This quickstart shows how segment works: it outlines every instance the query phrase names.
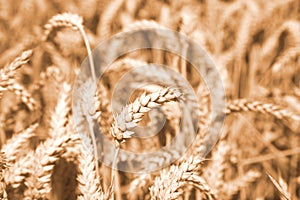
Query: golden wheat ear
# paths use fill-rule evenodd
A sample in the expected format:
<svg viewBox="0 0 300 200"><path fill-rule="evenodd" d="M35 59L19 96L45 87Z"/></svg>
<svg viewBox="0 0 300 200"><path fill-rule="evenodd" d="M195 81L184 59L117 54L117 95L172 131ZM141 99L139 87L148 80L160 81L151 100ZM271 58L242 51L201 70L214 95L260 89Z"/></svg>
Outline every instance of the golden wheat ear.
<svg viewBox="0 0 300 200"><path fill-rule="evenodd" d="M226 110L226 114L230 114L232 113L246 111L244 112L250 111L264 114L268 114L280 120L284 120L282 121L288 124L285 124L295 132L299 132L300 118L300 116L288 110L284 109L277 105L258 101L252 101L245 99L238 99L231 101L227 106Z"/></svg>
<svg viewBox="0 0 300 200"><path fill-rule="evenodd" d="M141 121L144 115L154 108L159 106L167 102L174 101L178 100L182 94L177 91L170 88L165 88L150 94L146 95L145 93L140 97L133 102L135 103L130 104L123 109L119 115L115 118L115 122L112 124L111 133L112 137L115 139L117 147L118 146L127 139L131 137L132 133L133 135L135 133L129 130L137 126L137 123Z"/></svg>
<svg viewBox="0 0 300 200"><path fill-rule="evenodd" d="M1 152L0 153L0 199L2 199L7 200L6 185L3 178L3 174L5 171L7 167L7 159L5 153Z"/></svg>
<svg viewBox="0 0 300 200"><path fill-rule="evenodd" d="M190 185L194 187L199 190L204 197L211 200L216 199L215 195L214 195L209 186L206 182L200 175L201 169L201 165L204 159L195 157L191 157L177 165L172 165L169 170L163 169L160 174L160 176L156 177L153 185L149 188L151 196L151 200L155 200L158 199L162 200L173 199L177 199L183 195L183 190L179 190Z"/></svg>
<svg viewBox="0 0 300 200"><path fill-rule="evenodd" d="M62 13L64 14L59 14L52 17L44 27L45 27L44 40L48 39L51 33L60 28L65 28L63 27L71 28L75 30L79 31L83 39L87 50L90 67L91 73L94 83L95 85L96 83L96 76L93 58L91 49L86 32L85 32L83 24L83 18L80 16L76 14L66 13Z"/></svg>
<svg viewBox="0 0 300 200"><path fill-rule="evenodd" d="M66 13L62 13L64 14L59 14L52 17L45 26L46 31L45 32L45 40L47 40L50 35L55 29L60 28L66 27L71 28L75 30L78 30L82 36L83 39L87 50L90 69L92 77L92 85L96 87L97 81L92 52L83 24L83 18L80 16L76 14ZM88 114L87 118L90 128L90 129L89 133L93 141L94 149L94 155L97 160L98 156L96 144L96 137L92 126L93 123L90 114ZM96 166L97 172L99 172L97 164ZM94 94L93 90L90 90L90 91ZM94 103L91 105L94 106Z"/></svg>
<svg viewBox="0 0 300 200"><path fill-rule="evenodd" d="M102 188L100 184L100 178L98 173L94 156L90 153L94 150L91 144L88 137L82 136L83 140L85 140L84 144L86 146L80 145L80 152L78 158L78 175L77 177L79 194L78 199L105 199L105 196L103 192Z"/></svg>
<svg viewBox="0 0 300 200"><path fill-rule="evenodd" d="M21 100L31 111L36 109L37 108L37 104L35 100L27 90L21 85L16 81L16 73L19 68L23 65L27 63L32 55L32 50L28 50L23 52L22 53L22 54L9 64L2 69L0 71L0 100L1 98L3 93L1 92L8 90L14 92Z"/></svg>

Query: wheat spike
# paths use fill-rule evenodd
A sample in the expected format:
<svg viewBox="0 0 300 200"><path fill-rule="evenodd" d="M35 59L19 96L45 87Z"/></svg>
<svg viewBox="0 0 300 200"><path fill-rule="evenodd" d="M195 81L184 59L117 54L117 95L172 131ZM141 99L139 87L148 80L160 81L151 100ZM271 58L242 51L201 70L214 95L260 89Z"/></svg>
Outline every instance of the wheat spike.
<svg viewBox="0 0 300 200"><path fill-rule="evenodd" d="M28 63L29 59L32 55L32 50L28 50L23 52L22 53L22 54L9 64L2 69L0 71L0 84L1 88L5 88L6 85L11 83L13 78L15 78L16 70L17 70L23 65L27 63Z"/></svg>
<svg viewBox="0 0 300 200"><path fill-rule="evenodd" d="M226 162L226 155L228 155L230 150L230 146L223 140L218 143L217 148L216 150L212 152L212 158L209 163L209 164L205 170L203 175L204 177L212 188L215 193L218 194L220 193L220 189L224 183L224 173L226 169L228 166Z"/></svg>
<svg viewBox="0 0 300 200"><path fill-rule="evenodd" d="M117 14L119 9L120 9L124 2L124 0L113 0L106 8L102 14L101 20L99 25L98 28L97 32L100 36L101 39L105 39L105 37L109 37L111 32L111 27L112 23L115 18L116 14Z"/></svg>
<svg viewBox="0 0 300 200"><path fill-rule="evenodd" d="M128 195L127 195L129 199L137 199L138 197L142 198L144 194L145 196L144 192L140 192L140 193L136 191L136 188L141 188L141 190L142 190L149 187L152 182L152 178L154 178L149 174L141 174L131 182L129 186Z"/></svg>
<svg viewBox="0 0 300 200"><path fill-rule="evenodd" d="M226 114L230 114L236 112L246 111L250 111L257 112L265 114L269 114L273 116L278 119L291 119L296 121L300 121L300 117L297 115L276 105L272 104L265 103L257 101L251 101L244 99L236 99L238 100L234 100L228 104L226 110Z"/></svg>
<svg viewBox="0 0 300 200"><path fill-rule="evenodd" d="M46 196L51 190L50 181L51 183L51 175L54 167L57 160L59 160L63 153L67 151L68 148L72 148L80 142L78 135L73 135L71 136L65 136L58 138L54 139L50 138L43 143L38 146L35 151L29 152L25 159L25 163L23 163L23 166L30 175L29 177L25 178L25 185L27 186L27 190L24 193L26 199L34 199L45 198Z"/></svg>
<svg viewBox="0 0 300 200"><path fill-rule="evenodd" d="M7 159L6 155L2 152L0 152L0 199L8 200L7 199L7 194L5 188L6 190L6 185L3 178L3 174L5 171L7 167Z"/></svg>
<svg viewBox="0 0 300 200"><path fill-rule="evenodd" d="M14 92L21 100L31 111L36 110L37 106L37 104L35 100L31 95L23 86L16 82L13 82L12 85L8 85L7 88L9 90Z"/></svg>
<svg viewBox="0 0 300 200"><path fill-rule="evenodd" d="M63 82L61 88L57 104L55 108L54 113L52 113L50 123L50 127L49 134L50 134L52 138L57 138L67 134L67 132L66 128L69 119L68 118L69 113L70 115L71 109L71 95L72 89L70 84L66 82Z"/></svg>
<svg viewBox="0 0 300 200"><path fill-rule="evenodd" d="M95 200L106 199L102 190L100 183L100 178L97 173L95 163L96 163L94 157L92 153L92 147L89 147L90 151L88 151L85 147L81 145L80 149L80 153L78 156L78 173L79 173L77 178L78 182L78 189L80 193L80 194L77 199L88 200Z"/></svg>
<svg viewBox="0 0 300 200"><path fill-rule="evenodd" d="M235 194L243 188L244 188L248 186L253 182L258 179L261 175L259 172L252 170L251 170L247 172L241 177L239 177L233 180L228 182L221 187L220 196L225 198L226 196L226 199L231 199L234 194Z"/></svg>
<svg viewBox="0 0 300 200"><path fill-rule="evenodd" d="M80 16L76 14L66 13L62 13L64 14L59 14L52 17L44 27L45 27L45 39L47 39L51 33L53 31L57 28L69 27L75 30L79 30L79 29L83 28L83 18Z"/></svg>
<svg viewBox="0 0 300 200"><path fill-rule="evenodd" d="M6 154L10 163L14 163L17 159L19 157L26 154L27 153L23 151L26 149L28 150L30 149L29 145L30 141L30 138L34 136L34 132L38 126L38 123L35 123L19 133L13 135L13 137L7 141L7 142L2 148L2 152L3 150Z"/></svg>
<svg viewBox="0 0 300 200"><path fill-rule="evenodd" d="M162 200L173 199L177 199L184 193L180 189L189 185L193 185L195 187L208 199L215 199L214 195L211 191L205 180L200 176L200 170L203 159L195 157L191 157L178 165L172 165L169 170L165 169L161 171L160 176L155 178L154 185L150 187L151 200L161 199Z"/></svg>
<svg viewBox="0 0 300 200"><path fill-rule="evenodd" d="M38 90L45 86L47 80L51 78L52 78L57 82L62 82L63 78L61 70L58 67L54 66L48 66L46 70L40 73L40 77L38 81L34 83L34 87L33 85L34 90Z"/></svg>
<svg viewBox="0 0 300 200"><path fill-rule="evenodd" d="M281 69L282 71L286 65L300 57L300 50L299 46L291 48L290 48L284 52L281 56L279 56L274 64L273 63L272 70L274 74L279 73L280 73Z"/></svg>
<svg viewBox="0 0 300 200"><path fill-rule="evenodd" d="M30 110L33 110L35 108L36 104L35 100L32 97L28 91L22 86L18 83L16 81L16 72L20 67L28 62L32 54L32 50L28 50L23 52L21 52L23 53L12 62L11 63L0 70L0 99L2 96L2 92L5 91L9 90L13 92L19 97L20 97L23 102L27 105Z"/></svg>
<svg viewBox="0 0 300 200"><path fill-rule="evenodd" d="M151 29L149 28L156 29L163 29L161 28L165 29L166 28L155 21L153 20L141 20L139 21L138 21L131 23L127 26L126 25L123 29L123 31L134 31L144 29Z"/></svg>
<svg viewBox="0 0 300 200"><path fill-rule="evenodd" d="M145 93L139 98L135 100L132 104L130 104L123 109L120 114L116 116L115 121L112 125L111 134L115 140L117 145L126 140L124 139L130 138L133 133L130 129L136 127L138 122L141 121L145 113L147 113L152 109L164 103L176 100L182 95L178 92L170 88L165 88L151 94L146 95Z"/></svg>
<svg viewBox="0 0 300 200"><path fill-rule="evenodd" d="M87 50L90 67L93 80L96 85L96 77L94 63L91 48L85 31L84 30L83 21L82 17L76 14L66 13L62 13L64 14L59 14L52 17L45 26L45 39L43 40L47 40L51 33L52 32L57 28L59 28L68 27L79 31L82 36L83 39Z"/></svg>

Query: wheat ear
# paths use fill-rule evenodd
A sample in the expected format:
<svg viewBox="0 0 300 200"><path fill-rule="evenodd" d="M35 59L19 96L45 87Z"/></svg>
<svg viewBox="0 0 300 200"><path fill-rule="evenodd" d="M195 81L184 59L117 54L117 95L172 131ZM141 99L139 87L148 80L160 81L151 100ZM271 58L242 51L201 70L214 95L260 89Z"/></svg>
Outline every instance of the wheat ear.
<svg viewBox="0 0 300 200"><path fill-rule="evenodd" d="M273 116L278 119L291 119L296 121L300 120L299 116L287 110L283 109L279 106L273 104L265 103L257 101L251 101L244 99L237 99L230 102L226 109L226 114L230 114L236 112L246 111L250 111L257 112L265 114L269 114Z"/></svg>
<svg viewBox="0 0 300 200"><path fill-rule="evenodd" d="M77 176L78 184L78 189L80 193L80 194L77 199L88 200L96 200L105 199L100 183L100 178L97 173L95 163L96 163L93 154L86 149L87 148L81 145L80 149L80 153L78 156L78 178ZM92 151L92 147L88 148Z"/></svg>
<svg viewBox="0 0 300 200"><path fill-rule="evenodd" d="M54 111L51 116L50 125L50 129L49 134L50 134L52 138L56 138L61 137L64 135L66 135L67 131L68 115L70 114L71 110L71 95L72 89L70 84L65 82L62 84L57 104Z"/></svg>
<svg viewBox="0 0 300 200"><path fill-rule="evenodd" d="M2 148L2 152L3 150L6 154L10 163L14 163L20 155L24 155L24 153L27 153L23 150L28 150L29 148L30 138L34 136L34 132L38 126L38 123L35 123L19 133L13 135L13 137L7 141L7 142Z"/></svg>
<svg viewBox="0 0 300 200"><path fill-rule="evenodd" d="M290 63L300 57L300 47L298 46L296 47L294 47L290 48L283 53L282 55L277 58L275 63L273 64L272 69L272 70L274 74L278 73L285 68L283 67L287 65Z"/></svg>
<svg viewBox="0 0 300 200"><path fill-rule="evenodd" d="M209 165L205 170L203 174L204 178L206 179L208 183L216 194L219 194L220 190L220 189L224 183L224 173L226 169L228 166L226 162L226 155L229 155L230 151L230 145L228 144L223 140L218 143L217 148L216 150L212 152L212 159L210 160Z"/></svg>
<svg viewBox="0 0 300 200"><path fill-rule="evenodd" d="M97 82L94 64L94 62L90 45L86 34L84 30L83 21L82 17L78 15L69 13L62 13L64 14L60 14L53 16L45 26L46 31L45 32L45 39L47 39L52 31L60 27L69 27L75 30L78 30L82 36L83 39L87 50L89 63L90 65L90 69L92 77L93 83L96 87ZM98 157L98 152L97 154L95 135L93 128L92 129L91 127L89 132L93 141L94 147L94 155L97 159ZM92 116L87 116L87 118L90 128L92 125L92 120L93 122ZM97 172L98 170L98 165L97 167Z"/></svg>
<svg viewBox="0 0 300 200"><path fill-rule="evenodd" d="M101 39L105 39L104 38L109 36L111 32L110 27L115 18L115 16L123 4L124 2L124 0L113 0L104 10L104 11L101 16L101 20L99 26L97 30L97 34L99 34Z"/></svg>
<svg viewBox="0 0 300 200"><path fill-rule="evenodd" d="M6 155L2 152L0 152L0 199L7 200L7 194L5 188L6 190L6 185L3 178L3 174L5 171L7 167L7 162Z"/></svg>
<svg viewBox="0 0 300 200"><path fill-rule="evenodd" d="M92 54L91 48L85 31L84 32L83 19L80 15L68 13L62 13L64 14L59 14L52 17L45 26L46 31L45 32L45 39L43 40L47 40L50 35L55 29L64 27L68 27L73 29L74 30L78 30L82 36L83 39L87 50L90 67L93 80L96 85L96 77L94 64Z"/></svg>
<svg viewBox="0 0 300 200"><path fill-rule="evenodd" d="M51 190L51 177L53 169L55 165L56 161L58 161L62 155L62 154L66 152L68 148L72 148L80 142L79 136L77 135L65 136L58 138L54 139L50 138L43 143L38 146L34 152L33 151L29 152L25 159L25 163L23 163L23 168L26 168L27 173L31 176L25 178L25 185L27 186L27 190L24 193L26 199L33 199L46 198L46 196Z"/></svg>
<svg viewBox="0 0 300 200"><path fill-rule="evenodd" d="M32 97L30 94L23 86L16 82L16 70L17 70L23 65L27 63L32 54L32 50L28 50L23 52L21 52L23 53L12 62L11 63L0 70L0 99L2 96L2 92L5 91L9 90L13 92L19 97L21 98L21 99L30 110L34 110L36 107L36 102Z"/></svg>
<svg viewBox="0 0 300 200"><path fill-rule="evenodd" d="M138 98L131 104L122 109L121 114L117 115L111 129L111 134L115 140L118 147L122 141L123 143L126 139L131 137L134 132L129 130L137 126L137 123L141 121L144 115L154 108L164 103L177 100L181 97L181 93L173 89L169 88L165 88L159 91L146 95L145 93L140 97Z"/></svg>
<svg viewBox="0 0 300 200"><path fill-rule="evenodd" d="M261 175L258 171L250 170L241 177L239 177L233 180L228 182L221 187L220 192L221 192L220 196L222 197L226 197L231 200L233 195L238 193L241 189L246 187L259 178Z"/></svg>
<svg viewBox="0 0 300 200"><path fill-rule="evenodd" d="M162 200L166 200L177 199L183 194L182 188L187 186L192 185L198 189L207 199L215 199L214 195L211 191L205 180L200 176L201 164L203 161L203 159L195 157L191 157L178 165L172 165L169 170L165 169L161 171L160 176L155 178L154 185L149 188L150 189L151 199L154 200L158 199Z"/></svg>

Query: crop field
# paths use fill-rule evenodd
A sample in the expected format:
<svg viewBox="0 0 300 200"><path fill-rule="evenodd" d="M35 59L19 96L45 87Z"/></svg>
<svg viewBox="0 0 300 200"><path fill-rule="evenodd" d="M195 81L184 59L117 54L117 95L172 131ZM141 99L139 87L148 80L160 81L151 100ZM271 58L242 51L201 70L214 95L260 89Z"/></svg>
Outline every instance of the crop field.
<svg viewBox="0 0 300 200"><path fill-rule="evenodd" d="M300 199L300 0L141 0L14 0L8 1L0 0L0 199L71 200L75 199L96 200L169 200L173 199L192 200L272 199L293 200Z"/></svg>

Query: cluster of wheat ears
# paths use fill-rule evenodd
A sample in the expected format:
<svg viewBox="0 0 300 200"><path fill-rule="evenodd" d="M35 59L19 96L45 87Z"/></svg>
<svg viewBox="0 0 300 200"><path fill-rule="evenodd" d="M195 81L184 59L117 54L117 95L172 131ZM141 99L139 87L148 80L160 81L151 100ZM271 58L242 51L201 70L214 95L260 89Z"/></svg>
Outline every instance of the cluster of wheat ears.
<svg viewBox="0 0 300 200"><path fill-rule="evenodd" d="M199 199L300 199L300 44L300 0L251 1L243 0L182 0L178 1L162 0L114 0L110 1L92 0L83 1L71 0L62 1L30 0L1 1L0 6L0 67L0 199ZM73 83L80 72L80 64L86 56L89 60L90 66L94 68L91 49L114 34L123 31L164 27L184 34L203 47L215 63L226 90L226 116L219 140L208 155L204 157L210 125L211 97L203 77L198 76L193 67L179 56L158 50L144 49L129 53L112 63L97 85L97 92L92 95L94 107L93 118L99 124L100 130L118 149L125 149L136 152L147 152L159 149L169 143L177 134L189 132L189 127L180 132L181 114L179 103L186 94L181 90L184 86L166 68L158 69L155 75L176 86L170 88L154 83L136 89L126 104L116 116L111 107L114 88L123 74L139 66L155 62L169 67L186 79L197 96L197 100L187 103L198 115L198 130L192 145L183 155L168 166L150 173L134 173L119 171L97 161L105 152L101 152L101 145L108 145L98 141L97 146L92 135L79 136L73 117L72 102ZM118 157L117 152L113 165L128 164L154 165L159 167L163 159L172 160L172 153L154 159L149 163L143 163L143 158ZM154 137L141 139L133 136L137 126L147 127L146 131L157 133ZM152 130L162 114L166 120L162 130ZM137 79L147 73L147 71L135 71ZM182 101L189 101L188 97Z"/></svg>

